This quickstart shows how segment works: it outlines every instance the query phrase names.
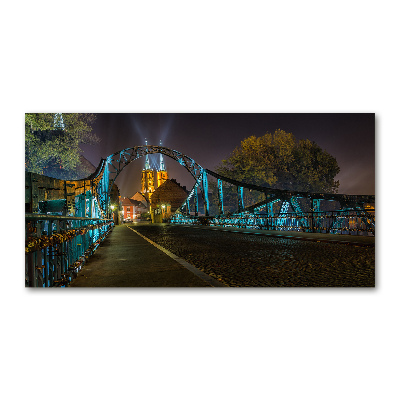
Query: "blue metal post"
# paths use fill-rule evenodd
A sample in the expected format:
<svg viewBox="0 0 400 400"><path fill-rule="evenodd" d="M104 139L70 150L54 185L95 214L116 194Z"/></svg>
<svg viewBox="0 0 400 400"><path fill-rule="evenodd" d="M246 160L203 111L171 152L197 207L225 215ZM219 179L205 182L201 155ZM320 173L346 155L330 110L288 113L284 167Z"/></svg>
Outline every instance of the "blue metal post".
<svg viewBox="0 0 400 400"><path fill-rule="evenodd" d="M195 216L198 216L198 199L197 184L194 190L194 204Z"/></svg>
<svg viewBox="0 0 400 400"><path fill-rule="evenodd" d="M297 199L297 197L293 196L290 200L290 204L293 210L295 211L297 219L296 217L295 221L296 225L298 228L299 229L304 229L304 225L305 227L307 224L307 222L305 218L299 218L302 214L302 210L300 205Z"/></svg>
<svg viewBox="0 0 400 400"><path fill-rule="evenodd" d="M238 193L238 211L239 213L243 211L244 207L243 194L243 187L239 187L238 185L237 189Z"/></svg>
<svg viewBox="0 0 400 400"><path fill-rule="evenodd" d="M86 193L85 198L85 217L87 217L91 218L92 216L92 205L91 207L92 201L92 194L90 190L89 189Z"/></svg>
<svg viewBox="0 0 400 400"><path fill-rule="evenodd" d="M186 202L187 215L190 215L190 202L188 198L187 197Z"/></svg>
<svg viewBox="0 0 400 400"><path fill-rule="evenodd" d="M293 196L290 200L290 204L295 212L297 213L301 213L302 211L300 204L298 202L297 197L295 197Z"/></svg>
<svg viewBox="0 0 400 400"><path fill-rule="evenodd" d="M315 212L321 211L320 210L320 199L313 199L312 202L312 215L311 228L313 232L315 232L318 221L318 218L316 222L314 211Z"/></svg>
<svg viewBox="0 0 400 400"><path fill-rule="evenodd" d="M289 204L290 203L286 200L283 200L280 208L279 215L286 214L288 210Z"/></svg>
<svg viewBox="0 0 400 400"><path fill-rule="evenodd" d="M282 217L277 219L278 226L281 227L281 228L286 226L287 218L287 214L289 206L289 201L285 200L282 201L282 202L278 216L278 217Z"/></svg>
<svg viewBox="0 0 400 400"><path fill-rule="evenodd" d="M84 189L83 198L84 196L83 203L83 216L86 217L87 217L87 209L86 205L87 203L86 201L87 199L86 194L87 196L86 189L86 180L84 180Z"/></svg>
<svg viewBox="0 0 400 400"><path fill-rule="evenodd" d="M224 214L223 203L223 195L222 180L220 179L218 179L218 197L219 213L220 215Z"/></svg>
<svg viewBox="0 0 400 400"><path fill-rule="evenodd" d="M312 202L312 208L314 212L319 211L320 211L320 199L313 199Z"/></svg>
<svg viewBox="0 0 400 400"><path fill-rule="evenodd" d="M83 194L75 196L75 216L78 217L84 217L85 215L85 206L86 208L85 199L85 194Z"/></svg>
<svg viewBox="0 0 400 400"><path fill-rule="evenodd" d="M205 216L209 216L209 208L208 189L208 183L207 174L203 169L202 178L203 192L204 200L204 204Z"/></svg>

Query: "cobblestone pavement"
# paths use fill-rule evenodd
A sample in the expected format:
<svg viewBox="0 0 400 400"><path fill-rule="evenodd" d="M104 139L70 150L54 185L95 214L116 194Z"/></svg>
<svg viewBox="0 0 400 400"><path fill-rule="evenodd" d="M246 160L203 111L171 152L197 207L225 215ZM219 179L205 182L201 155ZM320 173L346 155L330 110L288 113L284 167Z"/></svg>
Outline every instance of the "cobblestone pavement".
<svg viewBox="0 0 400 400"><path fill-rule="evenodd" d="M358 246L346 244L336 244L254 235L193 228L163 224L157 225L133 225L133 228L150 239L228 286L239 287L375 287L375 248Z"/></svg>

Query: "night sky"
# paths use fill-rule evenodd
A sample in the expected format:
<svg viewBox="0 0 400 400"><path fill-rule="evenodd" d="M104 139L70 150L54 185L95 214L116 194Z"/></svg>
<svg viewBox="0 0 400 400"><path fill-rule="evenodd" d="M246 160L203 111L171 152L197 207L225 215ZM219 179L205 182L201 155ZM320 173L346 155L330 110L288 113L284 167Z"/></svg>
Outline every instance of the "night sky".
<svg viewBox="0 0 400 400"><path fill-rule="evenodd" d="M96 167L102 158L123 149L145 144L146 137L149 145L158 145L161 138L163 146L179 151L192 158L203 167L212 170L238 146L243 139L252 135L259 137L268 132L272 133L279 128L292 133L298 139L308 139L315 142L321 147L335 157L341 170L334 180L340 180L339 193L354 194L375 194L375 114L334 113L330 114L287 114L283 113L277 114L208 114L204 113L192 114L106 114L97 114L97 120L92 130L102 141L96 145L82 145L83 155ZM132 163L123 170L116 181L122 195L130 197L140 190L140 172L144 166L144 156ZM190 189L194 182L190 174L176 162L168 157L164 157L169 177L174 178L180 183ZM159 155L152 155L151 163L156 161Z"/></svg>

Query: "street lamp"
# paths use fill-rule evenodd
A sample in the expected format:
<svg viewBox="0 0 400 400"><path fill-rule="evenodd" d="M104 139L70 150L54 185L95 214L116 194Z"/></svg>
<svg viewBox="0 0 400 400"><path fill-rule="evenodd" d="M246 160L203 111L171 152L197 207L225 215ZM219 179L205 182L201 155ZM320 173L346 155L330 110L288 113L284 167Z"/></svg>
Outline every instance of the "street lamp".
<svg viewBox="0 0 400 400"><path fill-rule="evenodd" d="M114 210L115 206L114 205L110 205L111 212L112 216L113 221L114 219Z"/></svg>

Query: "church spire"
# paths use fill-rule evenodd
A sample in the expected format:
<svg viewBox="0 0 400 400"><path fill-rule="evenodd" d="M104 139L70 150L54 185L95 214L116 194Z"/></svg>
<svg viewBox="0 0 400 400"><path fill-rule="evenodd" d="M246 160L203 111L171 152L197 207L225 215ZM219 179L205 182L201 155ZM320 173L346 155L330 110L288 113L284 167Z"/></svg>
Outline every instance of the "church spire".
<svg viewBox="0 0 400 400"><path fill-rule="evenodd" d="M155 173L153 169L151 169L149 159L148 149L146 149L145 162L145 167L142 171L142 192L143 196L145 196L150 203L151 197L155 189ZM147 139L145 139L145 144L147 147Z"/></svg>
<svg viewBox="0 0 400 400"><path fill-rule="evenodd" d="M145 165L145 170L149 170L150 169L149 156L150 155L146 154ZM147 147L147 139L145 139L145 144Z"/></svg>
<svg viewBox="0 0 400 400"><path fill-rule="evenodd" d="M161 152L160 155L160 171L165 171L165 166L163 160L163 156ZM160 147L162 144L161 139L160 141Z"/></svg>
<svg viewBox="0 0 400 400"><path fill-rule="evenodd" d="M157 177L157 187L160 187L168 178L168 174L165 167L163 159L163 155L164 154L160 153L160 163L159 168L156 175ZM160 148L162 145L162 143L160 139Z"/></svg>

